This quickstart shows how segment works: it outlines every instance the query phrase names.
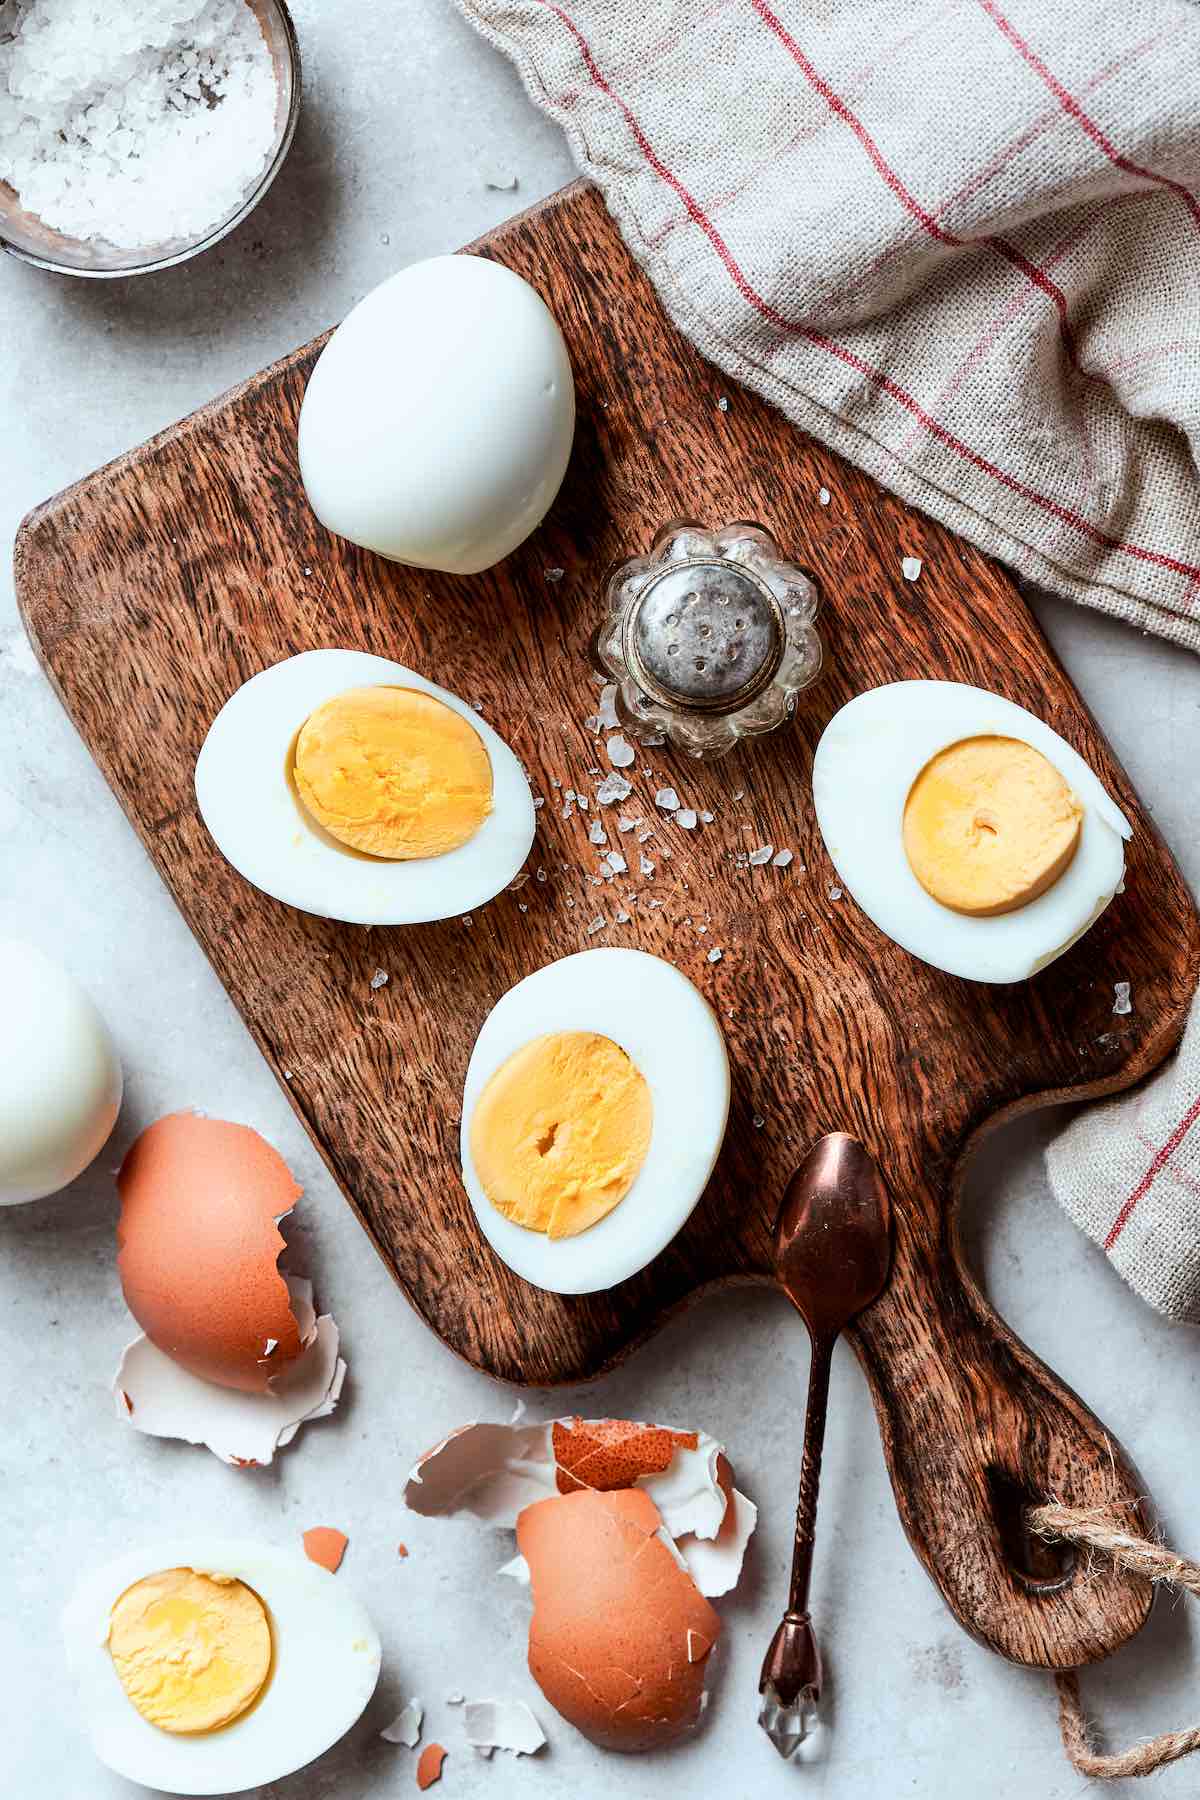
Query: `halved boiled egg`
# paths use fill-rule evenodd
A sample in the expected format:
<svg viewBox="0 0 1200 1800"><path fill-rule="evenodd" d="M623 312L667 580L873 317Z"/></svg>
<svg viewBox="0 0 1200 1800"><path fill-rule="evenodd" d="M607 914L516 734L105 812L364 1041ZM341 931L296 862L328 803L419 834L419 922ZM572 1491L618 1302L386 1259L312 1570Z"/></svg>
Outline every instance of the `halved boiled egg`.
<svg viewBox="0 0 1200 1800"><path fill-rule="evenodd" d="M300 910L351 923L395 926L445 918L473 910L509 884L527 857L536 821L529 785L514 754L493 729L461 699L400 664L367 653L333 648L303 653L256 674L229 699L213 722L197 760L195 784L201 816L222 854L255 887Z"/></svg>
<svg viewBox="0 0 1200 1800"><path fill-rule="evenodd" d="M728 1060L720 1026L708 1004L685 976L658 957L630 949L602 948L573 955L539 969L505 994L484 1023L470 1059L464 1092L461 1146L464 1182L482 1232L501 1258L522 1277L551 1292L582 1293L606 1289L637 1272L666 1246L686 1221L709 1179L725 1133L730 1093Z"/></svg>
<svg viewBox="0 0 1200 1800"><path fill-rule="evenodd" d="M859 695L836 713L818 744L813 767L813 794L818 825L840 881L879 928L916 957L963 978L1003 984L1024 980L1060 956L1089 928L1121 887L1129 822L1083 759L1050 727L1014 702L965 684L922 679L883 686Z"/></svg>
<svg viewBox="0 0 1200 1800"><path fill-rule="evenodd" d="M347 1588L296 1551L193 1533L158 1546L127 1553L82 1580L63 1613L63 1635L86 1724L96 1754L110 1769L148 1788L185 1795L230 1794L276 1781L317 1758L351 1728L372 1696L380 1670L380 1642L371 1620Z"/></svg>

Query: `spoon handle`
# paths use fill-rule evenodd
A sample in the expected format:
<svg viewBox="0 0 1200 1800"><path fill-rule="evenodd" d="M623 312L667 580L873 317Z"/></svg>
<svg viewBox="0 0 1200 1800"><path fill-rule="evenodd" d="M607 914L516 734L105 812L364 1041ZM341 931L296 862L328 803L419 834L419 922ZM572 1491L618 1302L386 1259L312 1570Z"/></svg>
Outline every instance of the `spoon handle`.
<svg viewBox="0 0 1200 1800"><path fill-rule="evenodd" d="M806 1614L811 1577L824 1438L826 1426L834 1336L821 1334L812 1336L812 1345L788 1609L791 1614Z"/></svg>

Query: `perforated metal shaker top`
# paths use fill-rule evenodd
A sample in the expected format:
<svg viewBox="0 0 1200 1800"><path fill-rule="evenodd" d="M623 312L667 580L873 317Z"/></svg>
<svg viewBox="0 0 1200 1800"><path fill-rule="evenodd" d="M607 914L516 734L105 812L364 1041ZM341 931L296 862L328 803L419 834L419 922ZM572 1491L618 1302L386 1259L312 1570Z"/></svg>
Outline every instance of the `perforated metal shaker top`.
<svg viewBox="0 0 1200 1800"><path fill-rule="evenodd" d="M779 604L768 588L749 570L725 558L691 560L668 565L647 584L626 619L624 637L627 663L647 692L666 705L685 710L724 714L736 711L757 696L770 683L779 667L785 644L785 624Z"/></svg>

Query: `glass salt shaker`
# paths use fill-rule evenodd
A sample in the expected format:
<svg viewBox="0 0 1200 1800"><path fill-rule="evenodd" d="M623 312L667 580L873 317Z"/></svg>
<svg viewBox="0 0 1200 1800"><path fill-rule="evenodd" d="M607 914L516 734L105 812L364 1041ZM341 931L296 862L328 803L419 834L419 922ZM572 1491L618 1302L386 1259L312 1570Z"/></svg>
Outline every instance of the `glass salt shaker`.
<svg viewBox="0 0 1200 1800"><path fill-rule="evenodd" d="M619 564L606 579L604 620L594 641L598 662L617 684L617 706L626 723L641 734L661 732L671 743L695 758L710 760L724 755L743 737L769 733L792 716L796 696L816 679L822 664L822 643L815 624L820 598L812 576L786 558L772 535L760 524L739 521L712 533L692 520L676 520L660 529L647 553Z"/></svg>

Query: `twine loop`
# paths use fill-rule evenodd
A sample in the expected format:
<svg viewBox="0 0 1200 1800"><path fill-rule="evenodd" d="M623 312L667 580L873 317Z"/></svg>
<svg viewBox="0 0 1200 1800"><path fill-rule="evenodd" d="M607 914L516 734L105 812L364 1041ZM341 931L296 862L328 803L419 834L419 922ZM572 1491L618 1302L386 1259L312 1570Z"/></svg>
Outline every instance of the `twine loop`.
<svg viewBox="0 0 1200 1800"><path fill-rule="evenodd" d="M1116 1566L1156 1584L1165 1583L1200 1598L1200 1564L1179 1555L1155 1539L1141 1537L1115 1526L1103 1507L1076 1509L1049 1502L1030 1510L1027 1523L1038 1536L1084 1548ZM1200 1749L1200 1727L1163 1734L1118 1754L1097 1751L1082 1701L1076 1672L1056 1672L1060 1728L1066 1753L1076 1770L1087 1778L1109 1780L1145 1776Z"/></svg>

